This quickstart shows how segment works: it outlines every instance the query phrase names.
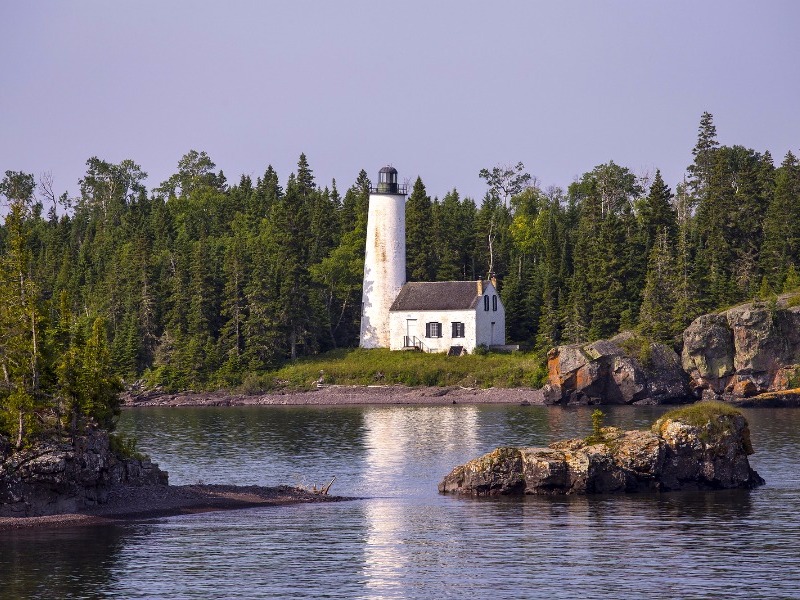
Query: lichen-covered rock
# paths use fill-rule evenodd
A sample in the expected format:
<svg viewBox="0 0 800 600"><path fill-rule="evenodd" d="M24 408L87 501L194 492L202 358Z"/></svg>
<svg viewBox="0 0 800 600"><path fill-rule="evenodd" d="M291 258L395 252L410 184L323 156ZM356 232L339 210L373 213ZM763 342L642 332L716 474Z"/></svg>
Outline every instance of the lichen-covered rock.
<svg viewBox="0 0 800 600"><path fill-rule="evenodd" d="M700 408L689 407L687 412L666 416L655 423L651 431L624 431L611 427L602 428L601 441L574 439L554 443L546 448L499 448L491 453L455 468L439 485L439 492L480 496L536 494L576 494L654 492L694 489L752 488L765 483L749 465L748 456L752 450L747 422L738 411L712 403L703 403Z"/></svg>
<svg viewBox="0 0 800 600"><path fill-rule="evenodd" d="M11 454L10 447L6 447L0 463L0 516L33 516L74 512L106 502L109 491L113 486L126 485L167 485L168 475L147 458L121 458L110 449L108 433L101 431L95 431L83 436L79 436L72 442L68 440L52 440L35 444L31 447Z"/></svg>
<svg viewBox="0 0 800 600"><path fill-rule="evenodd" d="M521 451L517 448L504 448L500 447L481 457L454 469L450 476L454 481L458 481L460 486L464 486L475 490L476 495L507 495L521 492L524 488L523 466Z"/></svg>
<svg viewBox="0 0 800 600"><path fill-rule="evenodd" d="M748 455L753 453L747 421L739 412L712 416L701 425L667 417L657 421L654 427L666 444L668 457L661 475L661 484L670 489L707 489L753 487L763 484L762 480L749 464Z"/></svg>
<svg viewBox="0 0 800 600"><path fill-rule="evenodd" d="M691 378L691 384L698 396L706 389L716 394L746 397L769 391L783 390L792 385L800 372L800 307L788 307L787 297L782 297L775 303L750 303L737 306L719 314L704 315L696 319L683 333L682 366Z"/></svg>
<svg viewBox="0 0 800 600"><path fill-rule="evenodd" d="M629 331L608 340L601 340L588 344L578 344L556 347L548 353L549 384L542 390L547 404L655 404L685 401L691 399L687 376L681 368L680 358L674 351L663 344L651 343L635 338ZM643 356L635 356L625 349L633 346L640 350Z"/></svg>

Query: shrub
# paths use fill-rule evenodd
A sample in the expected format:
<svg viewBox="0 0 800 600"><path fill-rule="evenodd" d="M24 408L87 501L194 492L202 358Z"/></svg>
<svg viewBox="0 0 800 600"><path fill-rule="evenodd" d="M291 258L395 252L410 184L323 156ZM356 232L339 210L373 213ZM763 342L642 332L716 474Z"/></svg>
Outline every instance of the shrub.
<svg viewBox="0 0 800 600"><path fill-rule="evenodd" d="M651 340L639 334L635 334L619 343L625 353L634 358L644 367L652 366L653 353Z"/></svg>
<svg viewBox="0 0 800 600"><path fill-rule="evenodd" d="M605 415L601 410L597 409L593 411L591 416L592 424L592 434L585 439L588 444L596 444L605 442L605 437L602 430L603 426L603 422Z"/></svg>
<svg viewBox="0 0 800 600"><path fill-rule="evenodd" d="M119 457L123 459L128 459L143 460L147 458L146 454L139 453L136 448L138 443L134 437L127 437L117 433L109 435L109 446L111 451Z"/></svg>

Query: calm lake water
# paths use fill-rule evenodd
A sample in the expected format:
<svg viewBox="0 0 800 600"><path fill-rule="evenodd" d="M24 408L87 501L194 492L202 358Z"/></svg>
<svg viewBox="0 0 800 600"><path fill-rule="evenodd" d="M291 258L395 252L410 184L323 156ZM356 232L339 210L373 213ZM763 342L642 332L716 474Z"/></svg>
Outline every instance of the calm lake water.
<svg viewBox="0 0 800 600"><path fill-rule="evenodd" d="M332 492L365 498L345 503L262 508L165 518L116 526L2 533L0 539L0 598L800 598L800 409L746 410L756 454L750 460L768 484L755 491L577 498L470 499L439 496L435 486L452 467L500 445L543 445L564 437L589 434L591 409L459 405L438 407L276 407L151 409L124 412L120 429L139 438L139 446L170 472L171 483L322 484L337 476ZM643 429L664 410L659 408L608 407L607 424Z"/></svg>

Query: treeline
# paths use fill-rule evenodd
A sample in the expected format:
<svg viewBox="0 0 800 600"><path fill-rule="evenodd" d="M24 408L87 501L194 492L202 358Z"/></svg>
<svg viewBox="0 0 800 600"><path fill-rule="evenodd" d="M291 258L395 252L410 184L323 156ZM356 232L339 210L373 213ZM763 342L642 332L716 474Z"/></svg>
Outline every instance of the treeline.
<svg viewBox="0 0 800 600"><path fill-rule="evenodd" d="M246 175L232 185L204 152L191 151L179 161L177 173L150 192L142 184L147 175L131 160L115 164L91 157L77 198L57 197L46 179L36 193L29 174L7 171L1 193L20 208L20 234L27 252L25 274L38 288L36 301L46 328L65 321L87 333L96 316L104 319L113 371L128 380L140 377L174 388L236 386L247 373L271 370L290 358L358 344L365 236L370 180L363 170L342 195L335 182L321 187L303 154L284 184L271 166L254 181ZM543 350L559 343L592 340L631 327L654 339L670 341L694 316L721 306L797 286L800 261L800 164L790 152L776 169L769 153L718 144L711 114L704 113L686 180L671 190L657 171L649 181L612 162L595 167L565 189L539 187L521 165L482 171L488 190L480 205L455 191L431 200L418 178L407 201L408 280L474 279L496 273L507 312L508 338ZM0 232L3 254L7 256L14 241L8 220Z"/></svg>

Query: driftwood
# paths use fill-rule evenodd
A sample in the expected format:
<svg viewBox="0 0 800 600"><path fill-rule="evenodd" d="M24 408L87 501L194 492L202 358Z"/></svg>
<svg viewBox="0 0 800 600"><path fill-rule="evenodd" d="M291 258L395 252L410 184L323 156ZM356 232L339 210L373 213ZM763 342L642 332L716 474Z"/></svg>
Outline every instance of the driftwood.
<svg viewBox="0 0 800 600"><path fill-rule="evenodd" d="M312 493L320 495L328 495L329 490L336 478L335 475L330 482L326 485L324 485L318 488L315 483L311 490Z"/></svg>

